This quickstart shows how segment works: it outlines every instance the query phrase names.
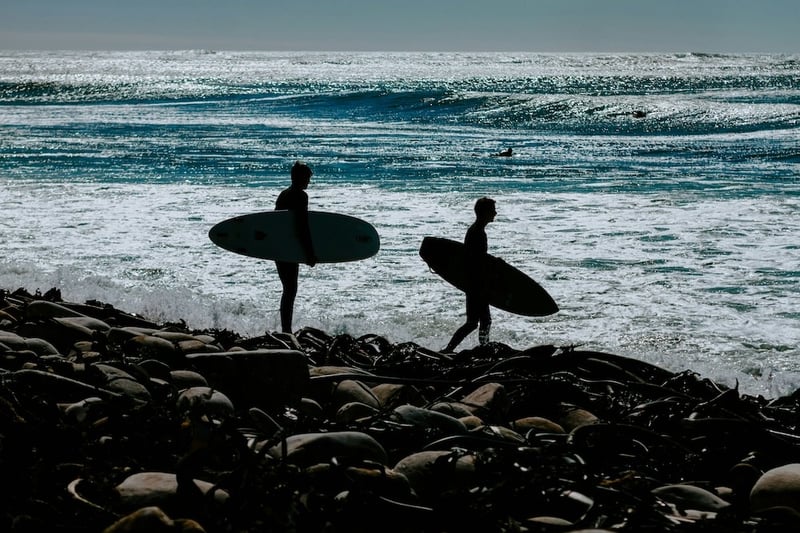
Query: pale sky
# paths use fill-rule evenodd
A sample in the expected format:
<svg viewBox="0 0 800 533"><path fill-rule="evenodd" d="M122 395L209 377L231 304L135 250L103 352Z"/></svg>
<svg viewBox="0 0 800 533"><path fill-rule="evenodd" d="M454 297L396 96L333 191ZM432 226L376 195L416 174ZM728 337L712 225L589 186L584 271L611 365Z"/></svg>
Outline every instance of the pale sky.
<svg viewBox="0 0 800 533"><path fill-rule="evenodd" d="M298 51L517 51L540 52L631 52L800 53L800 17L797 0L287 0L65 0L0 0L0 50L43 50L66 49L95 50L169 50L180 49Z"/></svg>

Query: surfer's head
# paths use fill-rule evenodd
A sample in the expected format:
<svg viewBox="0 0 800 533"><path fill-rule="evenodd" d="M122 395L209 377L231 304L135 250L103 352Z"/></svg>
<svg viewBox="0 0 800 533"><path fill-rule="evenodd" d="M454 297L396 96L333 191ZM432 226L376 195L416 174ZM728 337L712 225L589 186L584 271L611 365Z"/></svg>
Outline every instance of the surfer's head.
<svg viewBox="0 0 800 533"><path fill-rule="evenodd" d="M307 186L313 173L310 167L302 161L298 160L293 164L291 171L291 179L293 185L298 185L303 187Z"/></svg>
<svg viewBox="0 0 800 533"><path fill-rule="evenodd" d="M496 213L496 205L495 200L487 197L481 197L476 202L474 208L477 218L489 221L493 220Z"/></svg>

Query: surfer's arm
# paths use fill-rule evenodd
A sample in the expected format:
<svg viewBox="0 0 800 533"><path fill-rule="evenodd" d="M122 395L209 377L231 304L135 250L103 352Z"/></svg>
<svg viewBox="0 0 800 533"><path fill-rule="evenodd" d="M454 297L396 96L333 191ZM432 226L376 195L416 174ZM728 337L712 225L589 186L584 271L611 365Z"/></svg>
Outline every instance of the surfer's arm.
<svg viewBox="0 0 800 533"><path fill-rule="evenodd" d="M314 250L313 243L311 236L308 213L308 209L300 209L295 211L295 217L298 236L302 246L306 253L307 258L306 263L311 266L315 265L317 261L316 255Z"/></svg>
<svg viewBox="0 0 800 533"><path fill-rule="evenodd" d="M480 297L485 297L488 292L489 280L489 271L488 267L489 263L488 255L485 253L479 253L475 259L475 270L474 274L475 278L474 283L475 291Z"/></svg>
<svg viewBox="0 0 800 533"><path fill-rule="evenodd" d="M466 267L468 279L468 287L465 292L479 296L485 293L487 284L487 271L488 259L485 233L474 225L468 231L464 239Z"/></svg>
<svg viewBox="0 0 800 533"><path fill-rule="evenodd" d="M487 279L487 255L481 250L474 247L468 247L465 252L467 283L465 290L466 293L476 296L480 296L486 291Z"/></svg>

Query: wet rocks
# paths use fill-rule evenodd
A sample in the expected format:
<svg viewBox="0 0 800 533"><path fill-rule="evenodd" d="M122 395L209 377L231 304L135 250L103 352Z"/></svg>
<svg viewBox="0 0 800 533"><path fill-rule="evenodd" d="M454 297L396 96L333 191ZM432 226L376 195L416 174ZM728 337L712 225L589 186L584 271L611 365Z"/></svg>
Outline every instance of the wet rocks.
<svg viewBox="0 0 800 533"><path fill-rule="evenodd" d="M800 515L800 464L794 463L781 466L768 470L755 482L750 495L751 506L754 511L762 511L776 507L787 507Z"/></svg>
<svg viewBox="0 0 800 533"><path fill-rule="evenodd" d="M246 339L225 330L192 331L184 324L157 324L99 302L65 303L56 289L44 294L0 291L0 475L15 485L0 505L0 530L141 531L458 531L712 531L752 533L796 529L800 523L800 393L774 399L746 396L689 372L676 373L613 354L542 345L519 350L497 343L447 356L411 343L393 344L375 334L357 338L310 329Z"/></svg>

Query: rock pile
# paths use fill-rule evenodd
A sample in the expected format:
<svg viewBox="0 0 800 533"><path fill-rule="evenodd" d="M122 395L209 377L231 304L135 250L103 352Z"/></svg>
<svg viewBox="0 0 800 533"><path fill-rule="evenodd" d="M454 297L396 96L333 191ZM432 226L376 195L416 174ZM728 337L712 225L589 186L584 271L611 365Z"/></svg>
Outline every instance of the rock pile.
<svg viewBox="0 0 800 533"><path fill-rule="evenodd" d="M800 530L800 392L776 399L747 396L690 372L674 373L631 358L570 347L536 346L521 351L499 343L446 355L411 343L393 344L376 334L356 338L305 328L292 335L276 333L248 339L226 330L193 331L184 323L157 324L100 302L66 303L54 288L43 295L22 290L0 292L0 474L7 486L0 508L0 531L207 531L511 531L691 531L756 532Z"/></svg>

